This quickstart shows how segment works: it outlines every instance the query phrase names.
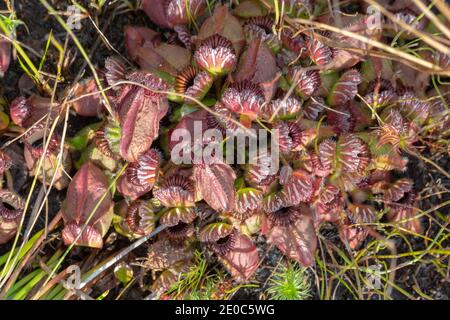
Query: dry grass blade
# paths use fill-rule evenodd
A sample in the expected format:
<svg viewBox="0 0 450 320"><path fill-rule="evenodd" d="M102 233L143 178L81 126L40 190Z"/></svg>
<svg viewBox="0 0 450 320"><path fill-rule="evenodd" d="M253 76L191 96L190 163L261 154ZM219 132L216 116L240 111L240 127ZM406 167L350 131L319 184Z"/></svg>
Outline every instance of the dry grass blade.
<svg viewBox="0 0 450 320"><path fill-rule="evenodd" d="M446 54L450 54L450 48L444 45L440 42L436 40L430 35L424 32L418 30L406 23L399 19L393 14L380 5L376 1L372 0L364 0L372 5L376 6L378 10L379 10L392 21L397 24L401 26L405 30L413 34L434 48ZM447 36L447 41L450 37ZM428 10L424 5L426 11ZM446 33L443 34L447 35ZM415 0L413 1L419 1Z"/></svg>
<svg viewBox="0 0 450 320"><path fill-rule="evenodd" d="M413 0L413 1L418 8L422 10L422 11L434 24L447 38L448 39L450 39L450 31L439 19L431 10L427 8L427 6L420 0Z"/></svg>
<svg viewBox="0 0 450 320"><path fill-rule="evenodd" d="M435 4L439 10L443 13L446 19L450 21L450 7L442 0L434 0Z"/></svg>

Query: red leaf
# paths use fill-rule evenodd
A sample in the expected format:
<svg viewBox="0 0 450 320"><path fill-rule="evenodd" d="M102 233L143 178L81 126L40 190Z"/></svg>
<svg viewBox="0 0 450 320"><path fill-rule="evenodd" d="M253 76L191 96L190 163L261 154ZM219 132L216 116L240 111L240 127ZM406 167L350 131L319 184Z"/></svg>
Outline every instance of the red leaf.
<svg viewBox="0 0 450 320"><path fill-rule="evenodd" d="M50 115L50 118L54 118L58 113L60 108L59 104L55 102L51 103L51 99L33 95L30 98L18 97L11 102L10 109L11 118L14 123L24 128L27 128L33 125L39 120L46 115Z"/></svg>
<svg viewBox="0 0 450 320"><path fill-rule="evenodd" d="M93 226L89 225L84 226L73 222L71 222L66 224L62 232L62 236L65 244L68 245L74 244L80 246L86 246L96 248L102 248L103 242L102 235Z"/></svg>
<svg viewBox="0 0 450 320"><path fill-rule="evenodd" d="M262 42L258 39L251 41L246 51L243 52L240 59L239 67L234 76L236 81L248 80L254 83L263 83L268 82L274 79L278 71L275 58L271 50Z"/></svg>
<svg viewBox="0 0 450 320"><path fill-rule="evenodd" d="M293 168L289 165L284 165L280 170L279 183L282 185L284 185L288 183L288 182L291 178L293 173Z"/></svg>
<svg viewBox="0 0 450 320"><path fill-rule="evenodd" d="M240 282L245 282L254 274L257 269L259 265L260 260L258 252L256 246L248 236L241 234L237 234L234 241L234 245L233 249L226 254L221 256L219 256L219 260L223 263L226 268L231 274L236 281Z"/></svg>
<svg viewBox="0 0 450 320"><path fill-rule="evenodd" d="M178 225L180 223L189 224L193 222L197 217L197 216L193 207L187 207L185 208L179 207L177 208L173 208L169 210L162 215L161 214L160 223L166 226L171 227Z"/></svg>
<svg viewBox="0 0 450 320"><path fill-rule="evenodd" d="M183 158L183 151L184 149L193 151L193 148L197 145L203 145L203 135L205 131L209 129L208 118L208 112L203 109L184 115L172 131L169 131L169 148L171 151L178 145L183 147L177 155L181 158ZM190 135L186 135L192 139L189 142L184 139L179 140L178 133L183 132L180 130L186 130ZM197 135L195 131L195 127L201 125L201 131ZM191 154L191 158L192 160L195 154ZM190 145L183 146L185 144L190 144Z"/></svg>
<svg viewBox="0 0 450 320"><path fill-rule="evenodd" d="M316 232L313 223L313 221L309 214L301 213L293 225L278 225L273 227L268 233L268 241L277 246L283 253L283 254L305 266L311 266L314 260L314 256L317 244Z"/></svg>
<svg viewBox="0 0 450 320"><path fill-rule="evenodd" d="M211 86L214 81L214 77L206 71L201 71L196 67L192 66L188 66L180 72L177 76L175 80L175 88L176 92L198 100L202 100L209 90ZM196 102L186 97L178 97L182 100L187 104L192 105L196 105Z"/></svg>
<svg viewBox="0 0 450 320"><path fill-rule="evenodd" d="M125 46L126 46L128 53L133 60L137 58L139 48L146 46L151 46L159 41L159 34L155 31L149 28L144 27L130 26L126 26L124 29Z"/></svg>
<svg viewBox="0 0 450 320"><path fill-rule="evenodd" d="M129 176L131 176L131 169L132 168L128 167L127 168L122 176L118 178L117 184L117 188L118 192L124 196L129 198L131 200L136 200L150 191L151 191L152 187L148 185L138 186L130 182L130 180Z"/></svg>
<svg viewBox="0 0 450 320"><path fill-rule="evenodd" d="M412 90L409 90L399 97L398 104L402 113L404 117L419 124L423 124L427 119L430 113L431 105L426 101L419 99Z"/></svg>
<svg viewBox="0 0 450 320"><path fill-rule="evenodd" d="M174 0L170 0L165 2L167 7L166 6L167 17L170 25L172 26L188 24L198 16L202 14L206 8L206 0L194 0L184 1Z"/></svg>
<svg viewBox="0 0 450 320"><path fill-rule="evenodd" d="M132 59L138 63L141 68L152 72L161 71L168 73L174 76L185 67L189 65L191 58L190 50L177 45L160 42L159 34L152 30L144 27L127 26L125 29L125 41L128 52Z"/></svg>
<svg viewBox="0 0 450 320"><path fill-rule="evenodd" d="M321 113L325 108L325 102L323 98L321 97L312 97L312 98L308 100L304 107L303 112L304 110L304 115L307 119L312 120L318 120L319 116Z"/></svg>
<svg viewBox="0 0 450 320"><path fill-rule="evenodd" d="M114 206L114 213L121 217L122 219L113 222L115 230L121 234L133 239L134 238L138 238L153 231L158 217L157 216L158 208L153 205L150 201L137 200L130 203L126 200L122 200Z"/></svg>
<svg viewBox="0 0 450 320"><path fill-rule="evenodd" d="M300 127L296 122L292 121L279 121L274 125L273 129L278 130L278 142L281 153L288 153L298 147L302 142L302 131Z"/></svg>
<svg viewBox="0 0 450 320"><path fill-rule="evenodd" d="M265 213L272 213L282 209L284 205L284 202L281 195L278 193L272 193L268 195L263 199L263 201L262 208Z"/></svg>
<svg viewBox="0 0 450 320"><path fill-rule="evenodd" d="M305 160L305 168L310 172L319 177L326 177L331 174L333 170L332 165L332 163L327 161L326 162L322 162L318 155L314 154L309 154ZM320 153L320 148L319 151Z"/></svg>
<svg viewBox="0 0 450 320"><path fill-rule="evenodd" d="M4 39L1 39L0 42L0 78L3 78L10 64L11 56L11 46L10 42Z"/></svg>
<svg viewBox="0 0 450 320"><path fill-rule="evenodd" d="M351 102L346 105L340 105L333 108L327 111L327 120L328 124L332 126L334 131L337 133L348 133L353 132L357 123L357 118L353 111L351 106L352 102Z"/></svg>
<svg viewBox="0 0 450 320"><path fill-rule="evenodd" d="M237 55L241 53L242 48L245 43L245 39L240 21L229 12L226 6L220 5L215 8L213 15L207 18L200 28L198 35L198 40L201 41L215 34L218 34L230 40L233 44L233 46Z"/></svg>
<svg viewBox="0 0 450 320"><path fill-rule="evenodd" d="M152 22L163 28L168 28L171 26L168 19L167 12L167 6L168 0L141 0L141 9L145 12Z"/></svg>
<svg viewBox="0 0 450 320"><path fill-rule="evenodd" d="M138 161L130 163L123 174L119 179L117 183L117 190L123 195L129 197L134 200L147 193L152 190L154 184L159 174L159 167L161 159L160 153L154 149L150 149L140 156L139 155Z"/></svg>
<svg viewBox="0 0 450 320"><path fill-rule="evenodd" d="M276 175L278 171L278 167L274 166L272 157L270 152L265 152L257 155L255 159L250 159L249 165L246 165L244 175L245 180L255 187L262 186L268 186L276 179Z"/></svg>
<svg viewBox="0 0 450 320"><path fill-rule="evenodd" d="M118 100L119 110L119 114L122 130L122 134L120 142L120 155L126 160L130 162L134 162L138 160L139 156L148 150L152 142L159 135L159 124L161 120L167 112L169 105L166 97L151 90L167 90L168 86L163 80L149 73L141 72L135 72L128 77L129 80L139 83L151 89L147 90L139 86L130 85L124 86L122 93Z"/></svg>
<svg viewBox="0 0 450 320"><path fill-rule="evenodd" d="M13 164L13 159L5 152L1 150L0 151L0 175L4 175L2 174L7 170L9 170Z"/></svg>
<svg viewBox="0 0 450 320"><path fill-rule="evenodd" d="M198 236L199 240L207 243L208 247L215 253L217 254L219 259L230 272L235 279L239 281L246 281L256 270L259 264L259 256L256 247L248 236L239 233L232 225L222 222L214 222L203 227Z"/></svg>
<svg viewBox="0 0 450 320"><path fill-rule="evenodd" d="M392 109L386 109L381 113L381 118L384 122L376 131L379 136L378 145L379 146L386 144L391 144L394 150L399 154L401 149L407 148L413 145L418 140L419 126L415 123L404 119L399 110L391 108Z"/></svg>
<svg viewBox="0 0 450 320"><path fill-rule="evenodd" d="M90 162L82 166L73 178L68 187L66 199L63 206L62 211L63 218L66 224L62 234L64 241L66 245L74 243L78 245L101 248L103 244L102 237L108 229L112 218L112 208L113 204L110 193L108 190L108 181L103 172ZM87 227L82 231L83 228L87 223ZM77 236L81 237L75 241Z"/></svg>
<svg viewBox="0 0 450 320"><path fill-rule="evenodd" d="M74 88L74 98L76 99L85 95L89 95L77 100L73 103L73 107L77 114L79 115L88 117L99 116L102 110L104 110L102 102L100 93L92 94L99 91L99 89L94 78L90 78L76 84Z"/></svg>
<svg viewBox="0 0 450 320"><path fill-rule="evenodd" d="M233 169L228 164L222 163L216 163L208 165L208 164L195 165L194 170L194 178L198 188L205 201L215 210L219 212L226 212L231 210L234 208L235 200L235 195L234 180L236 179L236 175Z"/></svg>
<svg viewBox="0 0 450 320"><path fill-rule="evenodd" d="M229 224L222 222L215 222L217 223L213 223L209 224L202 228L198 235L199 240L203 242L212 243L217 242L222 239L232 235L235 231L234 227L230 224Z"/></svg>
<svg viewBox="0 0 450 320"><path fill-rule="evenodd" d="M367 94L365 95L364 100L370 105L376 108L384 107L392 103L396 97L396 95L391 83L387 80L378 78L380 79L370 82L367 90ZM381 74L381 69L380 72Z"/></svg>

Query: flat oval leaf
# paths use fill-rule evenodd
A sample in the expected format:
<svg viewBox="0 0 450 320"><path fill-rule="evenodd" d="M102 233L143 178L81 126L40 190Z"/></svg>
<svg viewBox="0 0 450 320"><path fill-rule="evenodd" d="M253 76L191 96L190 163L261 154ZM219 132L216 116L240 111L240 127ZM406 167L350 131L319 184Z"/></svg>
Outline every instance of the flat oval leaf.
<svg viewBox="0 0 450 320"><path fill-rule="evenodd" d="M66 224L62 234L65 244L70 244L74 242L78 245L97 247L102 247L103 244L102 237L109 227L112 218L111 211L113 204L110 192L108 190L108 180L101 170L90 162L86 162L79 170L73 178L69 185L67 192L66 200L62 208L62 212L63 218ZM87 226L83 232L82 230L86 224ZM78 240L75 239L80 236Z"/></svg>
<svg viewBox="0 0 450 320"><path fill-rule="evenodd" d="M268 241L278 247L279 250L282 251L285 256L296 261L305 266L311 266L314 261L314 256L317 244L317 237L312 218L307 214L300 214L294 225L276 225L268 232Z"/></svg>
<svg viewBox="0 0 450 320"><path fill-rule="evenodd" d="M222 163L215 163L209 165L207 164L195 165L194 170L194 177L198 189L206 202L215 210L219 212L226 212L232 210L235 204L235 195L234 180L236 179L236 175L233 169L228 164Z"/></svg>
<svg viewBox="0 0 450 320"><path fill-rule="evenodd" d="M238 234L235 238L234 246L233 250L232 250L225 255L219 256L219 260L222 262L225 267L231 274L236 281L241 282L245 282L254 274L258 267L260 260L258 252L256 246L248 236L242 234Z"/></svg>
<svg viewBox="0 0 450 320"><path fill-rule="evenodd" d="M119 149L121 157L130 162L136 162L140 156L149 149L152 142L158 135L160 122L167 112L169 107L167 98L156 92L150 90L167 90L167 84L161 79L149 73L141 72L135 72L127 78L130 80L152 88L148 90L137 86L125 86L122 94L119 100L119 116L122 128L122 132Z"/></svg>

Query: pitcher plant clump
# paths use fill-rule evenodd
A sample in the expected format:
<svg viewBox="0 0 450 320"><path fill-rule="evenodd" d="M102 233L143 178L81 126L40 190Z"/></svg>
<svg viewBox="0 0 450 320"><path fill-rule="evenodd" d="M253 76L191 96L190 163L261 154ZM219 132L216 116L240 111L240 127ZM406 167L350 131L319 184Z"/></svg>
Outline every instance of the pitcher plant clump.
<svg viewBox="0 0 450 320"><path fill-rule="evenodd" d="M19 95L9 105L11 122L24 132L20 139L28 172L47 187L65 191L65 199L60 209L64 223L60 236L65 244L102 250L114 230L123 241L134 241L151 233L160 225L164 228L149 241L143 264L156 275L155 284L168 289L194 260L195 252L201 251L212 261L218 261L237 283L247 283L253 281L264 259L261 246L273 246L292 262L305 267L315 266L320 239L332 230L341 247L355 253L378 235L377 224L383 222L405 234L422 235L427 225L421 217L417 181L407 174L408 164L425 150L430 135L448 137L450 120L448 109L449 97L437 98L428 75L422 88L411 77L421 76L417 70L368 51L377 50L372 43L385 43L396 28L388 23L375 30L363 1L354 1L358 8L352 15L340 15L341 33L302 26L302 20L334 24L336 17L328 12L327 1L283 1L283 20L272 1L240 1L238 5L215 5L203 0L174 1L162 0L142 0L140 6L153 24L146 26L128 25L123 31L128 60L118 56L109 57L98 70L99 82L89 77L71 87L69 102L36 95ZM24 200L3 184L0 191L0 244L6 243L14 237L23 214ZM92 124L67 139L60 129L53 133L42 117L62 128L66 108L70 108L71 117L86 117ZM238 140L250 132L264 132L273 144L256 155L246 150L243 162L237 162L236 150L250 145L249 139ZM426 16L417 21L418 13L394 0L397 5L396 17L418 31L424 31L430 23ZM448 72L450 57L443 54L433 57L421 50L422 59L435 62ZM0 152L0 172L3 176L14 164L14 160ZM181 150L180 156L191 161L183 164L174 158L175 150ZM209 149L212 161L196 157ZM0 59L0 71L8 67L9 59ZM411 33L399 34L400 40L411 39ZM82 147L75 148L72 141L84 140ZM448 86L442 85L440 94L449 94ZM216 141L219 133L228 137L223 141ZM180 132L191 137L180 142ZM230 146L227 140L242 141Z"/></svg>

